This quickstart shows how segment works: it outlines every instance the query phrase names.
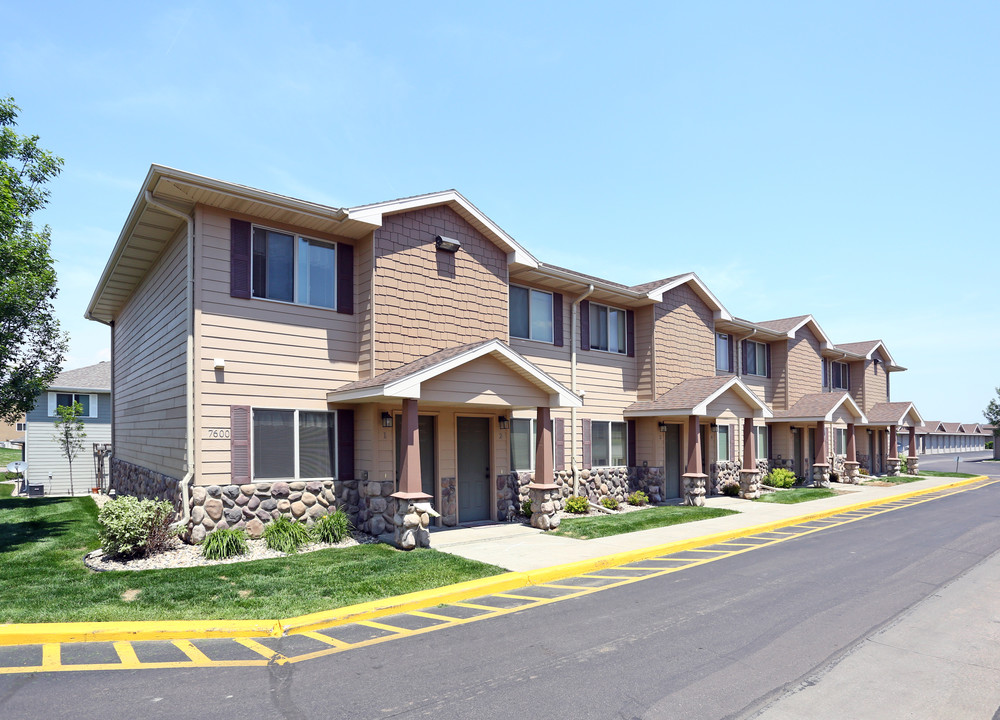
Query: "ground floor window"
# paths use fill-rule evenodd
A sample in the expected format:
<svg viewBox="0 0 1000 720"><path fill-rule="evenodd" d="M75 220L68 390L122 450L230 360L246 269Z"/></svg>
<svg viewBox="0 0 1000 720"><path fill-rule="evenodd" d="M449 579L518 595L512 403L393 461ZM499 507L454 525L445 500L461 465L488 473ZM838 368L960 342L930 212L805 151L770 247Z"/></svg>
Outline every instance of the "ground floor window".
<svg viewBox="0 0 1000 720"><path fill-rule="evenodd" d="M846 455L847 451L847 430L843 428L834 428L834 455Z"/></svg>
<svg viewBox="0 0 1000 720"><path fill-rule="evenodd" d="M627 422L592 421L592 467L622 466L627 464Z"/></svg>
<svg viewBox="0 0 1000 720"><path fill-rule="evenodd" d="M763 426L759 426L754 428L756 459L761 460L765 460L769 457L768 436L767 428Z"/></svg>
<svg viewBox="0 0 1000 720"><path fill-rule="evenodd" d="M289 410L253 409L253 463L255 479L321 479L334 478L336 471L336 440L335 413Z"/></svg>
<svg viewBox="0 0 1000 720"><path fill-rule="evenodd" d="M510 437L511 469L517 471L530 471L535 469L535 458L537 423L536 419L519 419L515 418L510 420ZM555 437L553 433L553 450Z"/></svg>
<svg viewBox="0 0 1000 720"><path fill-rule="evenodd" d="M727 425L719 425L717 429L717 448L718 452L717 457L718 462L730 461L730 427Z"/></svg>

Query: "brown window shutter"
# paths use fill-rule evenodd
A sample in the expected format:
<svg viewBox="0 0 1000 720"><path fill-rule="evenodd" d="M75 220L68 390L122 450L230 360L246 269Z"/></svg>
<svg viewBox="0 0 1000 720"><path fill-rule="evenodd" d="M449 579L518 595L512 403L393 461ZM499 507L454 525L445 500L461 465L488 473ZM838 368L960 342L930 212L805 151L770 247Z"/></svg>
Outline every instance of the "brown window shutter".
<svg viewBox="0 0 1000 720"><path fill-rule="evenodd" d="M766 368L766 377L771 378L771 348L770 344L765 344Z"/></svg>
<svg viewBox="0 0 1000 720"><path fill-rule="evenodd" d="M761 459L769 459L773 453L772 448L772 441L773 443L772 434L772 428L771 424L766 426L767 432L767 444L768 458L758 458Z"/></svg>
<svg viewBox="0 0 1000 720"><path fill-rule="evenodd" d="M353 246L343 243L337 243L336 271L337 275L337 312L345 314L354 314L354 281Z"/></svg>
<svg viewBox="0 0 1000 720"><path fill-rule="evenodd" d="M635 357L635 319L633 310L626 310L626 341L627 355L630 357Z"/></svg>
<svg viewBox="0 0 1000 720"><path fill-rule="evenodd" d="M353 480L355 475L354 458L355 433L354 418L354 411L350 409L337 409L337 480Z"/></svg>
<svg viewBox="0 0 1000 720"><path fill-rule="evenodd" d="M588 418L581 419L582 447L582 465L584 469L590 469L592 465L592 421Z"/></svg>
<svg viewBox="0 0 1000 720"><path fill-rule="evenodd" d="M734 461L736 456L736 443L735 432L738 426L734 425L729 425L729 456L731 461Z"/></svg>
<svg viewBox="0 0 1000 720"><path fill-rule="evenodd" d="M554 461L554 471L565 471L565 420L562 418L553 418Z"/></svg>
<svg viewBox="0 0 1000 720"><path fill-rule="evenodd" d="M828 387L830 383L828 381L828 361L825 359L821 359L822 369L822 387Z"/></svg>
<svg viewBox="0 0 1000 720"><path fill-rule="evenodd" d="M589 301L584 300L579 303L580 317L580 350L590 350L590 324Z"/></svg>
<svg viewBox="0 0 1000 720"><path fill-rule="evenodd" d="M232 297L251 298L251 223L231 218L231 238L230 289Z"/></svg>
<svg viewBox="0 0 1000 720"><path fill-rule="evenodd" d="M636 454L636 421L630 418L627 422L627 466L634 467L637 465Z"/></svg>
<svg viewBox="0 0 1000 720"><path fill-rule="evenodd" d="M234 405L230 407L231 417L231 484L246 484L251 482L251 451L252 417L251 407Z"/></svg>
<svg viewBox="0 0 1000 720"><path fill-rule="evenodd" d="M559 293L553 293L553 341L555 346L560 347L564 346L563 333L563 295Z"/></svg>
<svg viewBox="0 0 1000 720"><path fill-rule="evenodd" d="M742 362L741 375L746 375L748 372L749 363L750 341L744 340L740 342L742 353L741 351Z"/></svg>

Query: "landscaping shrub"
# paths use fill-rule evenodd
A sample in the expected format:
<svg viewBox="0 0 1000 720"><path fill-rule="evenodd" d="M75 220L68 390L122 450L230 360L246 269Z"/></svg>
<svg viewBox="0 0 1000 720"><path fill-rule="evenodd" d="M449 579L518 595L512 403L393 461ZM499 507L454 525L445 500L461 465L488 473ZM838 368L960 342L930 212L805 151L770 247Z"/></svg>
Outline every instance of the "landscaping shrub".
<svg viewBox="0 0 1000 720"><path fill-rule="evenodd" d="M247 536L242 528L225 528L216 530L208 535L202 543L201 552L205 558L214 560L223 559L246 554L248 549Z"/></svg>
<svg viewBox="0 0 1000 720"><path fill-rule="evenodd" d="M520 511L523 516L530 518L533 513L532 502L530 499L522 502Z"/></svg>
<svg viewBox="0 0 1000 720"><path fill-rule="evenodd" d="M636 506L640 506L648 504L649 498L647 494L641 490L637 490L628 496L627 500L630 505Z"/></svg>
<svg viewBox="0 0 1000 720"><path fill-rule="evenodd" d="M576 514L586 514L589 510L589 501L587 497L579 496L571 496L566 499L565 504L565 511Z"/></svg>
<svg viewBox="0 0 1000 720"><path fill-rule="evenodd" d="M266 546L270 549L286 553L296 553L301 546L309 542L311 538L309 530L304 524L291 521L288 517L282 516L265 526L263 534Z"/></svg>
<svg viewBox="0 0 1000 720"><path fill-rule="evenodd" d="M346 537L353 528L349 518L343 510L338 508L335 512L319 517L312 527L313 537L318 541L333 544L338 543Z"/></svg>
<svg viewBox="0 0 1000 720"><path fill-rule="evenodd" d="M177 534L177 530L172 530L169 526L175 513L169 501L140 500L132 496L122 496L112 502L108 502L98 513L99 533L102 548L105 554L111 557L132 558L151 555L165 550L169 540Z"/></svg>
<svg viewBox="0 0 1000 720"><path fill-rule="evenodd" d="M603 497L600 502L602 506L610 510L619 510L619 503L617 499L613 497L607 496L609 497Z"/></svg>
<svg viewBox="0 0 1000 720"><path fill-rule="evenodd" d="M796 476L792 471L782 468L774 468L764 477L763 484L768 486L778 488L788 488L795 484L796 480Z"/></svg>
<svg viewBox="0 0 1000 720"><path fill-rule="evenodd" d="M861 467L859 469L859 474L863 476L868 476L869 472L867 468Z"/></svg>
<svg viewBox="0 0 1000 720"><path fill-rule="evenodd" d="M909 473L908 463L905 456L899 455L900 465L900 470L899 468L900 473L905 475Z"/></svg>
<svg viewBox="0 0 1000 720"><path fill-rule="evenodd" d="M724 494L731 497L738 497L740 491L740 487L739 483L735 482L728 482L723 485L721 489Z"/></svg>

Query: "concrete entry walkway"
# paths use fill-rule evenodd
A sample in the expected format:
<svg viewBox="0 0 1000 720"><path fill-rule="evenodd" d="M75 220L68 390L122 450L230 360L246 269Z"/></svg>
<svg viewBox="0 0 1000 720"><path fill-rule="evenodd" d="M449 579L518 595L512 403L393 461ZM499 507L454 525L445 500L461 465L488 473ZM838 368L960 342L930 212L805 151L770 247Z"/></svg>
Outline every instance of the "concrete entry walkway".
<svg viewBox="0 0 1000 720"><path fill-rule="evenodd" d="M493 524L432 531L431 547L437 550L492 564L514 571L529 571L572 562L594 559L622 552L635 550L722 533L747 530L768 523L788 521L813 513L834 511L864 502L888 501L897 496L918 491L927 491L956 482L959 478L929 478L923 480L886 487L833 484L833 488L844 493L835 497L789 505L757 502L724 496L706 497L706 506L736 510L739 514L584 541L543 532L523 524Z"/></svg>

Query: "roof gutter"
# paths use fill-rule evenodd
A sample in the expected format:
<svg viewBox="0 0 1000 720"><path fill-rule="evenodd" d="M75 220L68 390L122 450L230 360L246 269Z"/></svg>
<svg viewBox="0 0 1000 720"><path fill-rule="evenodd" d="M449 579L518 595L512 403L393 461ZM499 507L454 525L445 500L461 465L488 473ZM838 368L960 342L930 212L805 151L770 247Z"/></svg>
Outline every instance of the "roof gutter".
<svg viewBox="0 0 1000 720"><path fill-rule="evenodd" d="M577 337L578 327L579 303L592 294L595 288L594 284L589 284L586 291L572 301L571 308L571 368L570 391L578 396L582 396L577 389L577 355L578 341ZM577 419L576 407L571 407L571 426L570 430L571 440L571 461L574 489L574 495L579 495L579 467L577 461L577 435L576 431Z"/></svg>
<svg viewBox="0 0 1000 720"><path fill-rule="evenodd" d="M181 517L171 525L181 528L186 528L190 520L190 486L193 481L195 468L194 433L195 410L194 403L193 339L194 329L194 303L193 299L194 289L194 220L192 216L156 201L150 190L145 190L144 195L147 204L165 213L184 220L187 226L186 250L187 254L187 281L185 285L186 320L186 443L186 459L187 471L181 482L182 500Z"/></svg>

